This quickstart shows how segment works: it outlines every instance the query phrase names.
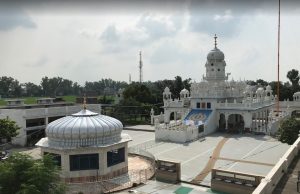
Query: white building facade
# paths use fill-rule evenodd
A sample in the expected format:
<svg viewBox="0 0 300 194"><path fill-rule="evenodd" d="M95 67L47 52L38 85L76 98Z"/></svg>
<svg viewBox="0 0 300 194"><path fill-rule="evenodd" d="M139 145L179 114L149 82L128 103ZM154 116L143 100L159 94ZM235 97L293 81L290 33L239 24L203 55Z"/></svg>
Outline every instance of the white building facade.
<svg viewBox="0 0 300 194"><path fill-rule="evenodd" d="M14 102L14 100L11 100L8 102L8 106L0 107L0 119L8 118L16 122L17 125L21 128L17 137L13 138L12 143L16 145L26 146L31 146L35 144L41 137L44 137L46 128L49 123L65 116L73 114L81 110L82 106L81 104L77 104L65 102L53 102L53 99L49 98L49 99L44 98L37 100L37 104L30 105L22 103L22 100L15 100L18 102ZM100 114L101 110L101 104L88 104L87 107L91 110Z"/></svg>
<svg viewBox="0 0 300 194"><path fill-rule="evenodd" d="M167 86L163 92L164 110L164 119L163 123L159 122L161 115L155 116L152 113L152 122L155 123L156 135L156 140L162 140L178 142L185 142L194 140L200 137L214 132L218 130L230 132L245 132L268 133L269 114L271 111L276 99L272 92L271 86L264 87L260 86L252 86L248 85L243 81L228 80L230 73L226 73L226 65L224 53L217 47L216 36L214 48L207 54L207 60L205 64L206 72L201 82L191 84L190 91L183 89L180 93L180 99L172 99L172 94ZM180 135L184 138L179 138Z"/></svg>

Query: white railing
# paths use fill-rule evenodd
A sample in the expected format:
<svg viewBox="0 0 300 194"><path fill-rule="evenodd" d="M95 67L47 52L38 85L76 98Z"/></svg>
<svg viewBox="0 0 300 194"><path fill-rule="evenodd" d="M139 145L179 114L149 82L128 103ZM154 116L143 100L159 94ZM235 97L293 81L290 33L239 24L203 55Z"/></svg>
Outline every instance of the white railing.
<svg viewBox="0 0 300 194"><path fill-rule="evenodd" d="M218 103L217 107L220 108L226 108L224 109L229 108L257 108L263 106L270 106L274 104L273 101L269 100L268 101L256 102L252 102L236 103Z"/></svg>

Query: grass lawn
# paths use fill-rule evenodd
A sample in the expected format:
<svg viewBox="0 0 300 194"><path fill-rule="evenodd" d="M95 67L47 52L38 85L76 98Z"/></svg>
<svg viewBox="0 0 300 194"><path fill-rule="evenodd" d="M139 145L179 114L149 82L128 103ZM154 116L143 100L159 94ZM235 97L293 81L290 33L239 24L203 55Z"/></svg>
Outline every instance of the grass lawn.
<svg viewBox="0 0 300 194"><path fill-rule="evenodd" d="M71 102L75 103L76 101L76 96L64 96L62 97L64 101L65 100L67 102Z"/></svg>

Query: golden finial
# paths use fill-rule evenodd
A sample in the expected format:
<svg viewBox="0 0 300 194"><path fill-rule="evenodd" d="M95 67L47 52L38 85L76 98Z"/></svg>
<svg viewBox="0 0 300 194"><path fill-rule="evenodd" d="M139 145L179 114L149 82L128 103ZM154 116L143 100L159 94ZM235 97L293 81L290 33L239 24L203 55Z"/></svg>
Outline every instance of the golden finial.
<svg viewBox="0 0 300 194"><path fill-rule="evenodd" d="M216 33L214 37L215 41L215 48L217 48L217 38Z"/></svg>
<svg viewBox="0 0 300 194"><path fill-rule="evenodd" d="M86 110L86 94L84 94L83 101L83 109Z"/></svg>

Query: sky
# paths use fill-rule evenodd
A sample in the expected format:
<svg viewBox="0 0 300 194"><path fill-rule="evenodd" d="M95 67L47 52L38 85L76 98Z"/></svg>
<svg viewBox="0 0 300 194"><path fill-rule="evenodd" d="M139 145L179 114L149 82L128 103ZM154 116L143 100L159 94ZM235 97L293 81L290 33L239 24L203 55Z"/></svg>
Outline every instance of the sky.
<svg viewBox="0 0 300 194"><path fill-rule="evenodd" d="M87 81L95 81L105 78L128 82L130 73L133 82L138 80L139 51L142 51L143 69L143 81L153 81L173 78L178 75L185 79L190 78L195 81L201 81L205 68L206 57L208 53L214 46L214 35L217 34L218 48L225 53L226 71L231 73L230 79L239 80L252 80L261 79L272 81L277 79L277 42L278 0L255 0L251 1L221 0L157 1L134 0L74 1L31 1L0 1L0 76L10 76L18 80L22 83L27 82L40 83L42 77L46 76L51 77L58 76L75 81L82 85ZM294 69L300 70L300 56L299 51L300 35L300 1L294 0L286 0L281 2L281 15L280 80L287 81L286 75L289 70Z"/></svg>

